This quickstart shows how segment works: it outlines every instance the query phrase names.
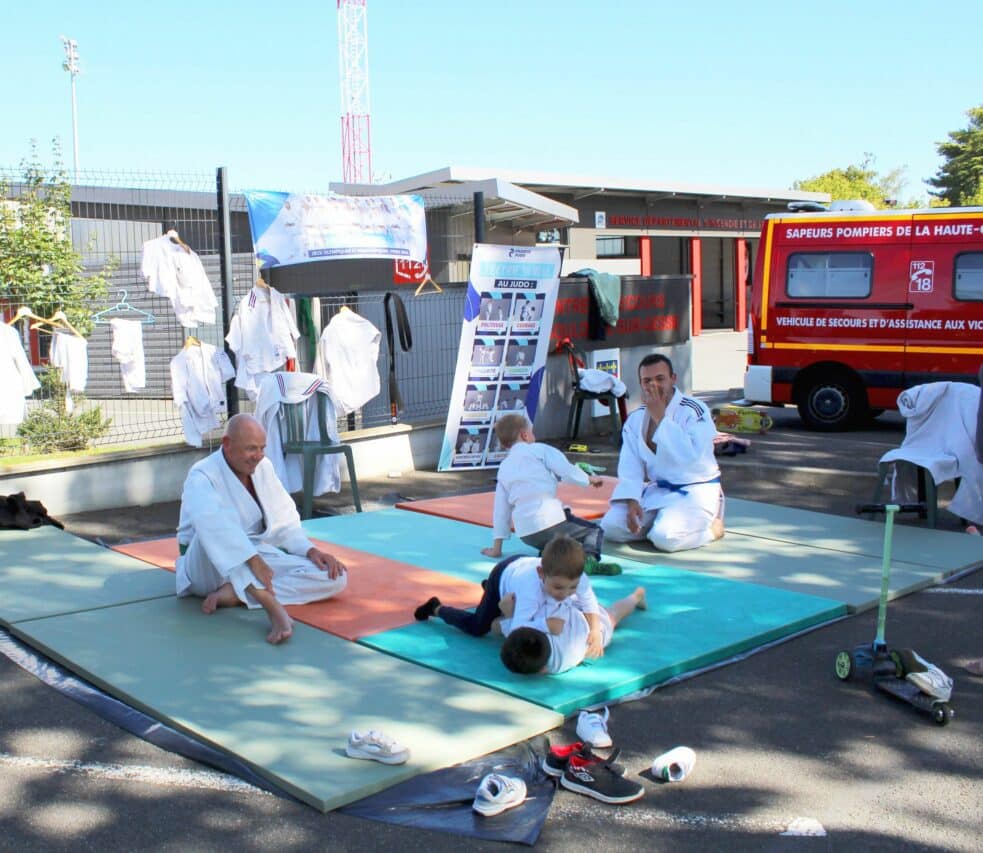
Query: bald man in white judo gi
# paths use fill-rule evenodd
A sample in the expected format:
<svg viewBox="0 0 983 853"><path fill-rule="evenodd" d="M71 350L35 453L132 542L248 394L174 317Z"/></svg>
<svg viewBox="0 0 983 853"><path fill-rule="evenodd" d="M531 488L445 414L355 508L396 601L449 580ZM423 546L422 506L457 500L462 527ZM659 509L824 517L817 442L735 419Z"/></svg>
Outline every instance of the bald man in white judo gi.
<svg viewBox="0 0 983 853"><path fill-rule="evenodd" d="M237 414L228 421L221 448L192 467L184 484L177 539L183 555L176 562L177 596L203 596L202 611L211 615L217 608L244 605L252 609L262 607L268 614L271 626L266 639L272 644L280 644L292 635L292 622L283 605L307 603L332 597L346 588L346 568L339 560L315 547L303 532L295 504L275 474L272 463L264 455L267 435L259 422L249 414Z"/></svg>

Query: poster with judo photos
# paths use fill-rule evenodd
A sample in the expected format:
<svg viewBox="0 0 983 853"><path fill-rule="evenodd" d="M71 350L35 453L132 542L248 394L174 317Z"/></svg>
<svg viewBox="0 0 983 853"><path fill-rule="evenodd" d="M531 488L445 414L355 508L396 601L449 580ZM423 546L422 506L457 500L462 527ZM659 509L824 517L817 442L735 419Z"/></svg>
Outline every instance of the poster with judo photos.
<svg viewBox="0 0 983 853"><path fill-rule="evenodd" d="M465 467L495 467L505 455L497 441L493 428L496 419L510 411L524 411L532 421L538 408L540 389L544 375L559 283L560 251L554 247L517 247L476 244L474 248L454 380L438 468L442 471Z"/></svg>
<svg viewBox="0 0 983 853"><path fill-rule="evenodd" d="M538 335L540 328L540 322L543 315L543 308L545 301L545 295L538 293L517 294L513 304L511 319L511 329L513 334L522 335Z"/></svg>
<svg viewBox="0 0 983 853"><path fill-rule="evenodd" d="M462 423L487 423L491 421L495 405L495 388L485 385L484 384L469 385L466 392L463 410L461 418Z"/></svg>
<svg viewBox="0 0 983 853"><path fill-rule="evenodd" d="M462 428L458 430L453 456L454 467L479 467L483 459L490 432L488 428Z"/></svg>
<svg viewBox="0 0 983 853"><path fill-rule="evenodd" d="M507 331L512 308L512 294L482 293L477 326L477 332L481 334L503 334Z"/></svg>

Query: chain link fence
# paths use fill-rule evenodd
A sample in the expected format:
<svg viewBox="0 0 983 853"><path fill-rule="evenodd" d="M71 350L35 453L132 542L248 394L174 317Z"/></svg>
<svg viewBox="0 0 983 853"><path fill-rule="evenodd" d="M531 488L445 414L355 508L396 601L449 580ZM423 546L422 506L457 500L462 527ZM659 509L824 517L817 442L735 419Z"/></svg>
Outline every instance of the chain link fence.
<svg viewBox="0 0 983 853"><path fill-rule="evenodd" d="M70 240L81 257L83 278L109 269L107 296L85 304L93 323L86 337L87 367L84 395L72 394L67 412L64 387L49 380L57 369L50 366L52 326L24 318L12 324L36 375L50 378L27 402L24 423L0 425L0 457L16 457L73 448L71 442L43 432L64 428L67 417L74 425L68 430L85 432L83 446L107 451L183 441L182 419L173 401L169 362L182 348L188 335L221 348L224 343L222 268L222 236L215 175L82 173L72 187ZM387 291L397 290L405 302L414 344L409 352L402 351L395 329L395 370L404 404L398 419L405 423L440 422L447 411L460 332L466 284L446 284L415 298L413 287L394 287L390 262L369 263L350 281L308 285L302 295L313 300L315 330L298 341L298 369L312 371L314 338L343 305L367 318L381 333L378 366L382 391L359 412L339 421L340 431L391 424L388 382L390 356L383 299ZM199 256L219 306L215 323L182 328L168 299L150 293L141 269L143 244L172 230ZM439 263L433 266L443 283L466 277L470 251L471 207L458 198L427 198L430 247L439 246ZM258 279L243 195L230 195L231 288L227 296L229 316ZM120 363L113 357L110 320L113 316L141 321L146 387L134 392L125 392ZM14 281L3 284L3 319L8 322L22 306L33 309ZM9 188L4 204L15 206L23 187L19 170L0 168L0 182ZM271 284L292 297L289 276L279 281L274 269ZM236 407L249 412L252 402L236 390ZM216 445L220 429L205 438L209 446ZM332 262L303 266L325 270ZM81 430L77 421L88 417L90 425ZM51 418L32 417L32 412L49 413Z"/></svg>

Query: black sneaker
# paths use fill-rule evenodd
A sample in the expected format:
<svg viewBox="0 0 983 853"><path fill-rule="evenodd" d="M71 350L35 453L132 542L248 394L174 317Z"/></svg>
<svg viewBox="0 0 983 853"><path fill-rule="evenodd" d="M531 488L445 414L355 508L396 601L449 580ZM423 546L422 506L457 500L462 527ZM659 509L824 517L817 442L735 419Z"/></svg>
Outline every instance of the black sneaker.
<svg viewBox="0 0 983 853"><path fill-rule="evenodd" d="M546 774L553 777L562 777L568 765L571 755L575 754L594 761L594 757L590 744L579 741L571 744L551 746L541 762L541 767ZM624 775L625 769L621 764L609 763L610 769L618 775Z"/></svg>
<svg viewBox="0 0 983 853"><path fill-rule="evenodd" d="M563 787L575 792L584 794L609 804L621 804L635 801L644 795L644 786L620 776L612 769L611 762L595 756L587 757L572 754L561 780ZM611 756L612 761L617 755L617 750Z"/></svg>

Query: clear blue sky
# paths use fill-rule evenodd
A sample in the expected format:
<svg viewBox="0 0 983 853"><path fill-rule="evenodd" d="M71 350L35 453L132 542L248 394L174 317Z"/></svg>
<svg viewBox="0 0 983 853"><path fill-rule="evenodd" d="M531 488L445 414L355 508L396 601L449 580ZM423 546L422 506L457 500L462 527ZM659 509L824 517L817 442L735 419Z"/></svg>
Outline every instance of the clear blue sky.
<svg viewBox="0 0 983 853"><path fill-rule="evenodd" d="M966 124L965 110L983 103L983 1L953 0L947 3L869 0L809 2L662 2L658 0L492 0L368 0L368 32L374 173L399 178L451 165L773 188L875 155L878 171L907 166L907 196L925 195L922 184L939 166L934 144ZM0 166L17 166L37 137L47 158L48 139L61 137L66 165L71 165L70 77L62 68L61 33L78 40L82 71L78 84L81 169L209 174L225 164L234 188L321 190L341 176L336 3L308 0L177 3L35 0L5 4L0 59Z"/></svg>

